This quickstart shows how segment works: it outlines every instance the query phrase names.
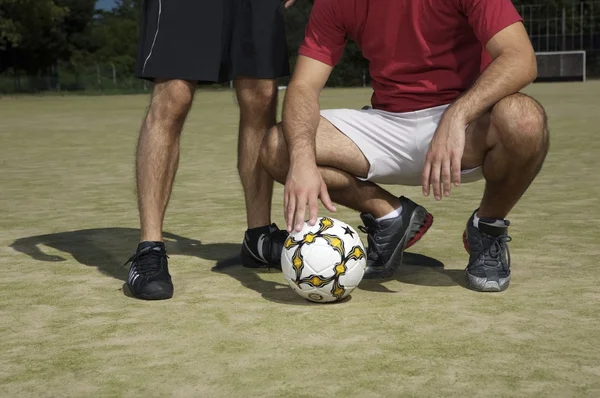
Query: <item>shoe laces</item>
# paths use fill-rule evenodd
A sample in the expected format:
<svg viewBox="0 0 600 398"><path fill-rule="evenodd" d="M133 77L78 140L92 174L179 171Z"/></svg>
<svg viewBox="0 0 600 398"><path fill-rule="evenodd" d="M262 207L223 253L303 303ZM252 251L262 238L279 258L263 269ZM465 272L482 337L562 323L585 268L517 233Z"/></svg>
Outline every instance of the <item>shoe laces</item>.
<svg viewBox="0 0 600 398"><path fill-rule="evenodd" d="M124 266L130 263L135 263L135 268L140 275L153 274L161 270L162 265L162 260L169 257L164 250L156 250L157 246L150 246L137 252L125 262Z"/></svg>
<svg viewBox="0 0 600 398"><path fill-rule="evenodd" d="M480 244L480 252L479 256L481 263L487 266L496 267L500 262L503 251L506 251L509 264L510 262L510 254L507 243L509 243L512 239L509 235L505 234L497 236L494 236L482 233L478 243Z"/></svg>
<svg viewBox="0 0 600 398"><path fill-rule="evenodd" d="M377 223L373 225L367 226L359 225L358 229L367 235L367 250L368 254L367 257L369 260L376 261L380 257L380 253L374 237L379 230Z"/></svg>

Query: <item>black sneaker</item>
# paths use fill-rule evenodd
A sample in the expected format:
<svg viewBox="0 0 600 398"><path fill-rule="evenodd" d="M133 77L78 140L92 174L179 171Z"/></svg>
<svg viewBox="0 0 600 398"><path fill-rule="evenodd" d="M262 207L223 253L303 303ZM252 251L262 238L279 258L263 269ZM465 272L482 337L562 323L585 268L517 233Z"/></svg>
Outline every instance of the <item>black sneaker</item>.
<svg viewBox="0 0 600 398"><path fill-rule="evenodd" d="M287 231L279 229L276 224L263 227L251 229L246 231L241 251L241 262L244 267L253 268L274 268L281 269L281 255L284 243L288 236Z"/></svg>
<svg viewBox="0 0 600 398"><path fill-rule="evenodd" d="M139 244L136 252L125 264L131 263L127 281L127 285L134 296L141 299L148 300L155 300L168 299L172 297L174 289L168 269L168 258L165 247L163 242L143 242Z"/></svg>
<svg viewBox="0 0 600 398"><path fill-rule="evenodd" d="M402 261L403 251L416 243L427 231L433 223L433 216L423 207L404 197L400 197L402 212L399 217L378 222L371 214L362 213L361 218L365 226L360 226L359 229L367 234L367 267L363 278L370 279L387 278L393 275L397 267Z"/></svg>
<svg viewBox="0 0 600 398"><path fill-rule="evenodd" d="M497 292L507 290L510 280L510 256L507 243L511 240L507 233L509 221L483 218L479 219L478 228L474 226L473 222L477 209L468 220L466 229L463 235L464 247L470 255L469 263L466 269L466 282L474 290L484 292Z"/></svg>

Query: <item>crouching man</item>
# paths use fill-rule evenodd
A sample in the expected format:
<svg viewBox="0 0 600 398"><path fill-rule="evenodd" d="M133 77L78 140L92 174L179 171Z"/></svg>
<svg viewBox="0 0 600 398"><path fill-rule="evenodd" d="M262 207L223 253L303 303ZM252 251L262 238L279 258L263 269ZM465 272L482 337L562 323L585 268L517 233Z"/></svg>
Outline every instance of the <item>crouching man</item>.
<svg viewBox="0 0 600 398"><path fill-rule="evenodd" d="M465 246L471 255L465 272L469 286L478 291L503 291L510 283L509 241L507 216L539 172L548 150L549 140L544 109L536 100L518 92L537 77L536 59L521 18L510 0L487 1L477 0L421 1L315 0L298 61L286 94L282 122L266 136L261 149L261 162L270 175L285 186L284 200L287 231L301 230L308 207L310 225L316 222L319 198L328 210L335 211L334 202L361 212L368 243L368 263L365 278L384 278L392 275L403 251L418 241L432 224L433 218L423 207L404 197L396 197L376 184L421 185L425 196L433 195L437 201L450 195L451 187L485 178L486 183L480 205L468 219L464 236ZM333 68L341 57L348 37L356 41L369 63L373 89L372 106L361 110L346 109L320 110L319 96Z"/></svg>

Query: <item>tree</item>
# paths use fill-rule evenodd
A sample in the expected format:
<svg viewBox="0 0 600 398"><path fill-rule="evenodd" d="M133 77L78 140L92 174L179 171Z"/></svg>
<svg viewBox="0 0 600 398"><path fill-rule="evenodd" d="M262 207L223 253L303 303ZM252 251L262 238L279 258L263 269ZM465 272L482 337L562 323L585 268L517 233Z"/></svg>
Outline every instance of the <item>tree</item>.
<svg viewBox="0 0 600 398"><path fill-rule="evenodd" d="M98 17L94 24L94 42L98 49L94 56L95 62L113 63L121 70L127 73L133 74L137 51L137 42L139 34L139 27L140 15L142 8L142 0L120 0L113 10L99 12Z"/></svg>
<svg viewBox="0 0 600 398"><path fill-rule="evenodd" d="M68 8L59 6L52 0L0 0L0 48L4 53L0 65L0 69L12 68L21 69L31 74L36 74L41 71L45 71L52 67L56 62L57 55L63 52L67 45L66 35L63 28L63 21L68 12Z"/></svg>
<svg viewBox="0 0 600 398"><path fill-rule="evenodd" d="M74 58L80 59L97 50L92 41L93 20L96 12L95 5L97 0L55 0L58 6L62 7L68 11L63 20L63 24L62 28L67 40L67 46L62 54L60 54L60 59L64 61L69 61Z"/></svg>

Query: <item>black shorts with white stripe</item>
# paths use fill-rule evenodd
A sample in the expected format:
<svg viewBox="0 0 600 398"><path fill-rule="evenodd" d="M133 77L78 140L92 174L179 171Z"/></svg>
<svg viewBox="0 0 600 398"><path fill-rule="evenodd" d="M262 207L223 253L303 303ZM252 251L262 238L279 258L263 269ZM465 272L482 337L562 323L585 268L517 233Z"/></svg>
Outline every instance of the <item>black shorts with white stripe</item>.
<svg viewBox="0 0 600 398"><path fill-rule="evenodd" d="M161 79L181 79L202 82L223 82L239 77L248 77L270 79L287 76L290 74L281 0L145 0L141 27L136 70L137 77L150 80Z"/></svg>

